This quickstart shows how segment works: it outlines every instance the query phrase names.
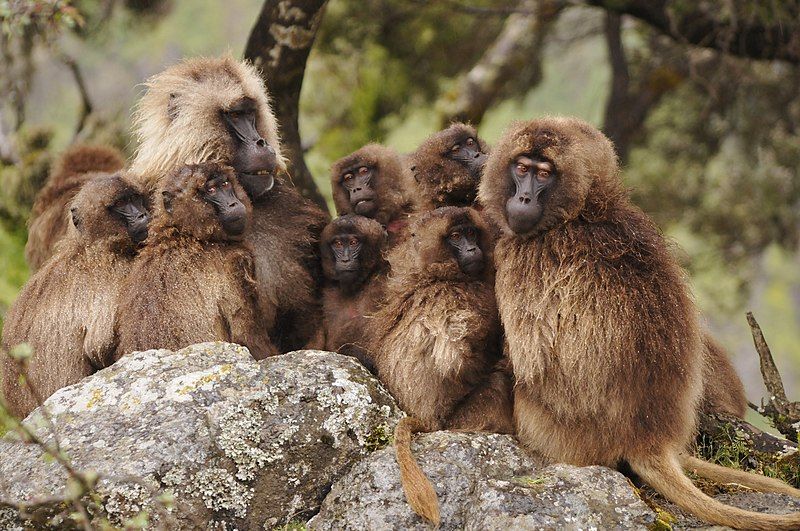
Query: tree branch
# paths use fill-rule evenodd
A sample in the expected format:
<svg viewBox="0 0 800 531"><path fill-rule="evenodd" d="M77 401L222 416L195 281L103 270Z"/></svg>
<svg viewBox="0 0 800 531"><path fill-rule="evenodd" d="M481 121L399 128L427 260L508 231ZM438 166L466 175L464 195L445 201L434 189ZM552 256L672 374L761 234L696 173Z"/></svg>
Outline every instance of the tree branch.
<svg viewBox="0 0 800 531"><path fill-rule="evenodd" d="M266 0L257 21L250 34L243 56L260 68L271 96L275 113L281 127L282 145L289 160L289 171L295 185L302 194L327 210L326 202L320 193L304 160L298 121L300 95L307 59L318 30L326 0Z"/></svg>
<svg viewBox="0 0 800 531"><path fill-rule="evenodd" d="M92 112L94 107L90 98L82 72L76 60L64 53L60 53L59 58L63 64L65 64L70 71L76 84L81 100L81 109L75 131L75 136L79 135L85 127L87 119Z"/></svg>
<svg viewBox="0 0 800 531"><path fill-rule="evenodd" d="M747 316L756 349L759 355L761 372L764 383L770 395L765 405L763 399L760 408L750 404L751 408L768 418L779 431L792 441L797 442L800 425L800 402L790 402L787 398L781 377L762 332L752 313L748 311Z"/></svg>
<svg viewBox="0 0 800 531"><path fill-rule="evenodd" d="M675 0L586 0L587 4L600 7L617 14L627 14L642 20L659 31L679 41L715 49L729 54L759 59L779 59L800 64L800 1L788 0L781 2L756 2L748 9L746 4L738 2L725 3L722 9L718 2L679 2ZM734 6L727 10L724 6Z"/></svg>
<svg viewBox="0 0 800 531"><path fill-rule="evenodd" d="M541 55L545 35L564 7L564 2L557 0L521 0L514 12L507 19L498 37L461 81L455 91L444 97L452 102L441 105L445 108L441 120L441 125L445 126L454 121L465 121L479 124L487 110L500 95L510 80L515 80L520 71L529 70L529 84L531 88L538 83L540 76Z"/></svg>

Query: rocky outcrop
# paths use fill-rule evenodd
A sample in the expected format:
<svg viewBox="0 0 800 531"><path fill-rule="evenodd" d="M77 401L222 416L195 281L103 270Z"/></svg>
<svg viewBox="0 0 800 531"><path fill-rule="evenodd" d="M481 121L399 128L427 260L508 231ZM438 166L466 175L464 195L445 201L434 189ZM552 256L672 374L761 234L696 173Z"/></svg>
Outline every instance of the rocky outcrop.
<svg viewBox="0 0 800 531"><path fill-rule="evenodd" d="M94 470L100 475L99 501L87 500L98 518L106 518L116 526L146 511L152 525L171 529L224 528L270 528L292 520L304 521L318 509L333 480L360 458L386 443L399 414L392 398L355 359L331 353L304 351L255 362L245 348L228 344L201 344L175 352L158 350L136 353L76 384L61 390L45 401L61 445L77 470ZM17 504L62 495L68 486L62 466L44 458L36 445L0 440L0 500ZM56 502L42 506L35 515L39 525L49 520L58 528L64 506ZM54 440L39 409L26 420L47 442ZM19 515L9 508L0 512L0 529L19 521ZM175 500L167 508L158 499L165 493Z"/></svg>
<svg viewBox="0 0 800 531"><path fill-rule="evenodd" d="M388 446L394 426L402 414L380 383L352 358L326 352L300 351L256 362L242 346L211 342L176 351L154 350L134 354L74 385L61 390L46 401L47 418L40 407L24 423L50 446L57 439L74 469L100 477L96 492L81 499L95 525L155 529L280 529L357 530L430 529L408 506L401 488L394 450ZM438 432L416 436L412 448L439 495L444 530L567 529L655 529L708 527L647 490L638 492L622 474L603 467L580 467L540 462L523 451L511 436ZM74 489L62 465L45 455L38 445L12 440L10 435L0 441L0 529L75 527L69 515L77 509L64 501ZM800 509L800 500L726 487L730 492L718 495L719 500L756 511L783 512Z"/></svg>
<svg viewBox="0 0 800 531"><path fill-rule="evenodd" d="M524 453L510 436L437 432L418 437L412 447L426 473L432 480L439 497L443 530L574 529L643 529L656 523L656 514L637 496L624 476L605 467L576 467L562 464L547 466ZM328 531L346 529L411 529L428 530L432 527L414 514L405 501L399 482L399 472L392 448L385 448L365 458L333 486L320 511L308 524L311 529Z"/></svg>

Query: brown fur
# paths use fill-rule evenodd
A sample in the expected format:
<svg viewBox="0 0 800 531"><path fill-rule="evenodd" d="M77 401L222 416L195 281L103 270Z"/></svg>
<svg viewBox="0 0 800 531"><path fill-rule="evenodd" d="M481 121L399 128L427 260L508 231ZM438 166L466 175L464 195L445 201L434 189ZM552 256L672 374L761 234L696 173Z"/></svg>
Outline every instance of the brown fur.
<svg viewBox="0 0 800 531"><path fill-rule="evenodd" d="M568 118L548 118L512 125L495 148L486 167L478 198L504 233L496 248L497 265L496 294L516 383L515 392L515 421L519 439L530 449L554 460L573 464L616 466L624 461L650 485L681 508L715 524L756 529L787 529L800 527L800 514L762 515L727 506L703 494L680 470L696 462L682 454L695 433L697 408L702 392L702 338L697 315L683 274L656 225L630 202L621 182L613 146L600 132L584 122ZM555 186L549 193L540 222L531 232L520 236L510 231L505 212L506 201L514 190L508 170L516 156L524 154L547 159L555 165ZM743 473L752 480L746 483L796 495L800 492L778 481ZM705 471L724 468L704 462Z"/></svg>
<svg viewBox="0 0 800 531"><path fill-rule="evenodd" d="M748 403L743 385L725 349L706 331L703 335L703 375L704 391L701 406L701 410L708 413L721 413L731 415L743 419L747 410Z"/></svg>
<svg viewBox="0 0 800 531"><path fill-rule="evenodd" d="M123 176L115 174L96 177L84 185L72 202L76 218L80 220L78 229L73 228L55 253L27 283L6 316L3 333L3 350L25 341L33 348L34 354L28 369L29 380L43 399L59 389L74 383L111 363L116 344L113 326L120 286L130 269L135 249L127 233L124 223L109 215L107 208L128 192L143 193ZM26 386L19 386L17 368L9 359L3 359L3 393L12 413L22 418L38 405Z"/></svg>
<svg viewBox="0 0 800 531"><path fill-rule="evenodd" d="M391 271L386 290L386 303L376 315L371 337L379 377L401 406L415 420L399 424L395 431L397 454L403 486L410 504L418 514L437 523L438 506L433 489L416 463L407 447L412 431L428 431L448 427L454 412L474 392L488 379L499 356L499 330L493 290L492 253L493 242L488 227L476 211L465 208L447 207L419 215L411 225L409 238L393 249L388 255ZM468 222L478 230L487 269L480 275L474 278L463 273L444 241L452 227ZM460 429L483 429L482 419L474 419L477 425L469 425L468 420L479 405L466 406L457 419Z"/></svg>
<svg viewBox="0 0 800 531"><path fill-rule="evenodd" d="M136 134L140 143L132 168L152 190L161 177L179 165L209 161L231 162L232 140L220 117L220 109L226 109L247 95L258 103L257 130L276 152L281 169L285 170L276 123L263 82L253 66L229 57L217 58L196 58L183 61L148 80L146 93L140 102L136 114ZM293 186L278 175L274 188L253 203L253 213L248 242L253 250L262 319L268 328L271 337L282 351L294 350L306 344L316 331L321 315L318 297L318 281L321 277L317 243L328 216L315 205L301 196Z"/></svg>
<svg viewBox="0 0 800 531"><path fill-rule="evenodd" d="M475 389L456 406L448 421L448 429L508 434L514 434L513 413L513 374L507 359L503 358L498 362L484 381L478 384Z"/></svg>
<svg viewBox="0 0 800 531"><path fill-rule="evenodd" d="M411 194L412 183L410 174L404 169L400 155L393 149L377 144L368 144L356 151L336 161L331 168L331 182L333 199L339 215L353 213L348 194L342 185L343 175L348 171L363 166L378 169L371 182L377 195L378 208L374 218L388 230L390 247L405 238L410 213L413 209L413 200Z"/></svg>
<svg viewBox="0 0 800 531"><path fill-rule="evenodd" d="M212 163L177 168L161 183L154 216L145 246L135 261L121 292L117 324L119 339L118 357L132 352L156 348L179 349L191 344L212 341L224 341L245 345L257 360L277 353L257 315L258 304L252 253L239 237L232 237L224 232L213 206L202 197L203 188L211 176L224 173L233 185L236 195L245 205L249 216L251 207L244 190L237 183L232 169ZM169 213L161 200L162 191L169 191L174 197Z"/></svg>
<svg viewBox="0 0 800 531"><path fill-rule="evenodd" d="M446 156L454 144L471 137L479 143L482 152L488 153L488 145L478 137L477 131L473 126L463 123L453 123L449 127L430 136L412 153L407 157L414 179L413 185L415 202L417 209L423 211L445 206L471 206L474 202L478 191L479 178L471 174L465 165Z"/></svg>
<svg viewBox="0 0 800 531"><path fill-rule="evenodd" d="M368 352L368 346L364 340L368 324L384 299L384 288L389 264L382 255L386 242L386 234L383 228L377 221L357 215L346 215L335 219L323 230L320 245L323 269L327 284L323 290L323 323L316 344L311 347L355 355L369 368L374 368L374 363ZM333 237L339 234L357 234L362 242L362 248L359 256L361 272L357 279L347 284L337 281L334 269L335 259L330 245Z"/></svg>
<svg viewBox="0 0 800 531"><path fill-rule="evenodd" d="M67 207L83 185L100 172L110 173L123 169L124 161L122 154L114 148L101 146L75 145L66 150L56 162L50 173L47 183L37 195L28 221L28 239L25 250L26 260L32 272L36 272L55 251L55 246L66 234L70 225Z"/></svg>

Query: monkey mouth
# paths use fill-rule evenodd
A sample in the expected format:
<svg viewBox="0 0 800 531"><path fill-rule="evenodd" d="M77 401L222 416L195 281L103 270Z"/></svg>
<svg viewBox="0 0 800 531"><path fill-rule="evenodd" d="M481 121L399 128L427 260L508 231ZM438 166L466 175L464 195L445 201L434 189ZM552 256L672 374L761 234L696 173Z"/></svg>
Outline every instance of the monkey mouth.
<svg viewBox="0 0 800 531"><path fill-rule="evenodd" d="M274 187L275 181L274 170L264 169L254 170L238 171L237 176L240 183L247 193L251 200L257 199Z"/></svg>
<svg viewBox="0 0 800 531"><path fill-rule="evenodd" d="M353 209L357 214L367 216L371 214L375 211L376 207L376 202L372 199L363 199L358 201L353 205Z"/></svg>

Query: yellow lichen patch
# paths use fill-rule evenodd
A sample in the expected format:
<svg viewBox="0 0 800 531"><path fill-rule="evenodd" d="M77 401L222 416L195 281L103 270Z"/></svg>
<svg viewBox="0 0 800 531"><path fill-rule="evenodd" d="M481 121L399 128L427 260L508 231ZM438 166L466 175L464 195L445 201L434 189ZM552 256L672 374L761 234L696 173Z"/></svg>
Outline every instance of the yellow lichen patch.
<svg viewBox="0 0 800 531"><path fill-rule="evenodd" d="M167 396L179 401L187 400L189 394L212 383L217 381L233 370L233 364L224 364L204 371L188 374L174 380L168 385Z"/></svg>
<svg viewBox="0 0 800 531"><path fill-rule="evenodd" d="M90 399L86 402L86 410L90 409L100 402L102 398L102 393L100 388L96 388L92 390Z"/></svg>

